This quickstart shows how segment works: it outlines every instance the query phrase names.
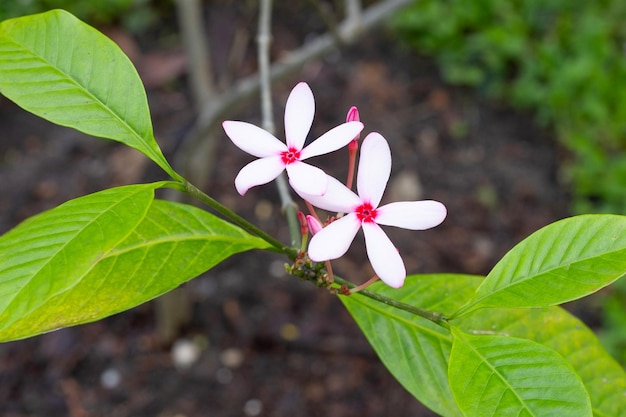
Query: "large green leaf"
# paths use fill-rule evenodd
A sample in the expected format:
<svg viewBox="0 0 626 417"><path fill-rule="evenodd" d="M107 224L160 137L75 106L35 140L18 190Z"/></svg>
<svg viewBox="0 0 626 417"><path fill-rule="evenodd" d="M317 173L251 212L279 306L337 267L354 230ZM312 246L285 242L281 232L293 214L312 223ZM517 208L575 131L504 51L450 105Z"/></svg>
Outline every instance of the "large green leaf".
<svg viewBox="0 0 626 417"><path fill-rule="evenodd" d="M449 361L449 376L450 384L458 405L467 417L520 417L547 416L559 417L563 416L580 417L592 416L589 397L580 379L571 366L554 350L526 339L495 335L469 335L453 326L451 328L454 339Z"/></svg>
<svg viewBox="0 0 626 417"><path fill-rule="evenodd" d="M454 315L458 316L482 307L541 307L555 305L576 299L592 293L616 280L626 273L626 216L608 215L583 215L559 221L541 229L517 245L500 260L477 290L473 298Z"/></svg>
<svg viewBox="0 0 626 417"><path fill-rule="evenodd" d="M620 365L609 355L591 330L576 318L559 307L552 307L545 309L487 309L477 311L454 322L467 332L503 335L528 338L553 349L566 359L574 368L582 379L591 398L593 412L595 417L610 417L626 415L626 375Z"/></svg>
<svg viewBox="0 0 626 417"><path fill-rule="evenodd" d="M444 416L457 416L462 415L455 404L448 383L447 369L452 340L448 331L422 318L358 295L340 298L344 303L385 365L404 387L429 408ZM544 309L482 309L454 321L455 325L468 332L503 335L529 339L553 349L566 359L580 376L591 398L594 415L600 417L612 417L626 414L626 375L622 369L603 348L593 333L577 319L558 306ZM470 297L482 281L481 277L461 275L437 274L433 275L416 275L408 277L404 287L400 289L393 289L382 284L369 286L373 291L403 302L447 315L456 310Z"/></svg>
<svg viewBox="0 0 626 417"><path fill-rule="evenodd" d="M160 184L146 184L114 188L69 201L53 209L28 219L4 235L0 237L0 329L7 328L21 318L30 314L46 303L49 298L74 287L104 255L126 238L143 219L154 198L154 189Z"/></svg>
<svg viewBox="0 0 626 417"><path fill-rule="evenodd" d="M52 329L96 320L133 307L164 293L199 275L233 254L256 248L260 249L269 248L267 243L222 220L207 212L191 206L166 201L154 200L141 223L120 244L101 254L88 271L72 280L74 284L54 292L44 292L37 308L31 309L25 314L16 315L10 325L0 325L0 340L10 340L26 337ZM20 303L28 303L30 298L26 295L20 299Z"/></svg>
<svg viewBox="0 0 626 417"><path fill-rule="evenodd" d="M12 19L0 23L0 92L26 110L57 124L74 128L90 135L116 140L134 148L145 154L174 178L178 177L165 159L154 138L146 95L141 81L132 63L116 44L99 32L63 10L54 10L45 13Z"/></svg>
<svg viewBox="0 0 626 417"><path fill-rule="evenodd" d="M357 294L341 299L386 367L405 388L427 407L444 416L452 417L463 416L453 399L448 382L448 360L451 348L451 337L448 330L428 320L389 306ZM408 276L402 289L392 289L381 283L372 284L368 289L405 303L438 312L450 313L460 306L472 293L481 280L477 277L460 275Z"/></svg>

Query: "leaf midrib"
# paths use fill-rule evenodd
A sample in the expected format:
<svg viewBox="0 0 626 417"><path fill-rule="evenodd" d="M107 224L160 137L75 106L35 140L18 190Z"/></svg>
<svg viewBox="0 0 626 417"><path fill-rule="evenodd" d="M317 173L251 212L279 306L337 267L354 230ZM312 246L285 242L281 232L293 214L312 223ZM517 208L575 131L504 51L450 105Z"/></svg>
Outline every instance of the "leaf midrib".
<svg viewBox="0 0 626 417"><path fill-rule="evenodd" d="M576 260L576 261L563 264L541 271L520 278L514 281L510 281L505 285L479 298L475 298L472 303L462 307L458 312L453 315L455 318L474 310L474 307L484 300L499 294L504 291L533 279L542 275L548 274L568 266L573 266L579 264L607 255L612 255L619 254L619 252L626 252L626 248L625 247L609 252L604 252L600 255L592 256ZM485 278L489 280L489 275ZM506 306L498 306L503 308ZM624 271L621 276L626 272ZM480 290L480 286L477 290Z"/></svg>
<svg viewBox="0 0 626 417"><path fill-rule="evenodd" d="M443 333L439 333L427 327L423 327L416 325L416 323L407 319L402 316L398 315L392 315L387 311L378 303L374 303L362 302L366 300L364 300L361 298L356 301L363 305L367 306L368 309L376 311L382 314L380 315L386 316L393 320L400 322L410 327L418 329L423 332L428 334L433 335L444 341L452 342L451 336L449 337ZM364 297L357 294L354 294L358 297ZM416 315L415 318L420 317Z"/></svg>
<svg viewBox="0 0 626 417"><path fill-rule="evenodd" d="M532 416L536 416L528 407L523 399L519 395L515 389L511 386L503 375L470 343L463 337L459 337L458 334L455 339L462 341L471 351L481 359L482 359L482 363L486 364L491 371L493 376L494 374L502 381L509 391L513 392L515 396L519 402ZM463 334L459 329L458 333Z"/></svg>
<svg viewBox="0 0 626 417"><path fill-rule="evenodd" d="M151 159L161 161L162 157L159 153L156 153L150 145L139 132L129 125L113 108L106 106L102 100L80 83L76 79L52 64L49 60L24 45L13 38L8 37L5 33L3 37L12 43L18 46L22 50L31 54L34 58L43 62L55 72L76 86L76 88L99 105L99 107L109 114L130 132L132 137L133 136L147 149L141 149L142 152L148 151L151 155Z"/></svg>
<svg viewBox="0 0 626 417"><path fill-rule="evenodd" d="M8 302L4 308L0 310L0 314L2 314L8 310L14 302L30 284L32 280L40 274L41 270L51 263L62 252L65 247L71 243L88 227L98 220L104 215L112 210L117 206L140 193L146 191L146 189L142 188L122 199L118 200L106 210L100 213L90 221L81 225L81 229L77 229L76 233L72 234L72 237L55 250L52 255L48 257L48 261L44 262L37 270L30 274L23 285ZM134 228L128 231L125 235L121 236L117 243L124 241L133 231L141 221L139 220ZM144 218L150 205L151 204L147 204L144 210L143 216ZM117 245L113 243L108 252L109 252ZM90 271L97 262L96 262L86 270ZM2 323L6 325L11 323Z"/></svg>
<svg viewBox="0 0 626 417"><path fill-rule="evenodd" d="M108 252L100 258L100 260L120 256L129 252L162 244L173 243L197 241L204 242L210 242L223 241L229 243L244 243L250 240L245 238L233 238L230 236L218 235L214 236L206 235L179 235L175 236L171 236L157 239L152 239L149 241L131 245L121 248L114 247Z"/></svg>

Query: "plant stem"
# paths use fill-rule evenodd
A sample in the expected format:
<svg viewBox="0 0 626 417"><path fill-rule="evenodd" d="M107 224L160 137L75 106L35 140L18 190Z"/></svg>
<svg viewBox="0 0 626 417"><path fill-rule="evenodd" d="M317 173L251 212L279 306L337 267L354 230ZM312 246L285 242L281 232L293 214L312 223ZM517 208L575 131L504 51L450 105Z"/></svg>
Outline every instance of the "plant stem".
<svg viewBox="0 0 626 417"><path fill-rule="evenodd" d="M167 185L187 193L199 200L235 224L252 234L264 240L274 247L279 252L284 254L292 260L295 259L298 253L298 249L287 245L281 242L234 212L200 190L192 184L185 180L178 182L169 181Z"/></svg>
<svg viewBox="0 0 626 417"><path fill-rule="evenodd" d="M429 320L443 327L447 327L447 318L440 313L427 310L398 301L380 294L366 290L362 290L350 296L355 296L362 295L387 305L400 309ZM345 285L350 288L354 288L356 285L335 275L334 279L335 283Z"/></svg>
<svg viewBox="0 0 626 417"><path fill-rule="evenodd" d="M200 190L192 184L184 180L180 182L170 181L164 182L164 186L175 188L187 193L196 198L235 224L252 234L257 236L270 244L279 252L284 254L294 262L298 254L298 249L284 244L223 205ZM410 305L393 299L380 294L365 290L361 290L352 296L362 295L387 305L400 309L427 319L441 326L446 327L448 319L439 312L434 312ZM356 285L338 276L334 276L334 282L338 284L347 286L349 288L355 288Z"/></svg>

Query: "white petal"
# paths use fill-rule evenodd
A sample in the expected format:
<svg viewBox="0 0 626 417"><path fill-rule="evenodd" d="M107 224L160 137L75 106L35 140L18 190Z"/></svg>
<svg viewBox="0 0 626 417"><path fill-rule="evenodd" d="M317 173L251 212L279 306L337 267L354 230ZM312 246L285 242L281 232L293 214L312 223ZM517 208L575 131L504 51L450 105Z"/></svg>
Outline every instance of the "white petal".
<svg viewBox="0 0 626 417"><path fill-rule="evenodd" d="M238 192L242 195L246 193L248 189L254 186L265 184L276 178L284 169L284 165L279 156L270 156L272 157L263 158L256 160L248 164L241 169L235 180L235 185Z"/></svg>
<svg viewBox="0 0 626 417"><path fill-rule="evenodd" d="M363 124L359 122L350 122L339 125L324 134L304 148L301 153L301 159L304 159L332 152L346 145L360 133L363 128Z"/></svg>
<svg viewBox="0 0 626 417"><path fill-rule="evenodd" d="M398 288L402 286L406 277L406 272L404 264L397 250L391 241L381 228L375 223L370 223L364 222L362 225L365 237L367 254L373 269L380 279L388 285L394 288Z"/></svg>
<svg viewBox="0 0 626 417"><path fill-rule="evenodd" d="M392 203L379 207L376 214L376 222L380 224L415 230L425 230L436 226L443 222L447 214L446 207L440 202L429 200L423 201L401 202Z"/></svg>
<svg viewBox="0 0 626 417"><path fill-rule="evenodd" d="M286 140L287 146L299 150L303 148L307 136L311 127L315 110L315 106L313 94L308 84L300 81L291 92L286 103L284 119Z"/></svg>
<svg viewBox="0 0 626 417"><path fill-rule="evenodd" d="M386 140L378 133L372 132L364 139L362 144L357 175L357 188L359 196L365 201L370 202L375 209L382 198L391 170L391 154L389 146Z"/></svg>
<svg viewBox="0 0 626 417"><path fill-rule="evenodd" d="M250 154L261 158L280 154L282 152L287 150L287 146L270 133L259 127L246 122L234 121L224 121L222 125L227 135L235 145L244 151Z"/></svg>
<svg viewBox="0 0 626 417"><path fill-rule="evenodd" d="M361 204L361 201L357 195L346 187L343 183L330 176L327 176L328 184L326 191L323 195L314 195L303 193L297 190L296 191L303 199L309 202L314 206L329 211L344 213L352 212L355 208Z"/></svg>
<svg viewBox="0 0 626 417"><path fill-rule="evenodd" d="M302 162L297 161L287 165L286 168L291 186L299 193L314 195L321 195L326 192L328 183L328 176L325 172L318 168Z"/></svg>
<svg viewBox="0 0 626 417"><path fill-rule="evenodd" d="M309 257L314 261L318 262L335 259L340 257L346 253L360 227L360 223L355 214L351 213L331 223L313 236L311 239L308 250Z"/></svg>

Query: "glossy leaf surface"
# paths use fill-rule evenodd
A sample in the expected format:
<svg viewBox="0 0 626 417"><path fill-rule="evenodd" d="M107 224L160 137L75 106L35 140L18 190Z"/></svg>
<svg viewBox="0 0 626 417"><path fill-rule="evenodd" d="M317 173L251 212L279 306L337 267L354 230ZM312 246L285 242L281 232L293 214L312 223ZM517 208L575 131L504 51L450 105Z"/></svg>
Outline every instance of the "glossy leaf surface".
<svg viewBox="0 0 626 417"><path fill-rule="evenodd" d="M579 320L558 306L545 309L492 309L480 310L457 321L461 328L469 332L502 335L528 338L555 350L571 364L581 378L590 397L594 416L603 417L626 415L626 375L623 369L606 351L593 332Z"/></svg>
<svg viewBox="0 0 626 417"><path fill-rule="evenodd" d="M148 184L114 188L69 201L53 209L30 218L0 237L0 329L5 329L21 318L31 314L47 302L50 297L73 288L103 256L126 238L144 218L154 198L154 189L159 185Z"/></svg>
<svg viewBox="0 0 626 417"><path fill-rule="evenodd" d="M172 176L176 175L165 159L154 138L145 90L136 70L128 58L116 44L95 29L82 22L67 12L60 10L53 10L45 13L11 19L0 23L0 92L26 110L54 123L76 129L90 135L119 141L142 152Z"/></svg>
<svg viewBox="0 0 626 417"><path fill-rule="evenodd" d="M434 411L444 416L457 416L462 415L455 402L449 387L447 370L449 357L452 346L452 337L449 331L429 321L393 307L385 305L360 295L340 297L385 365L401 384L419 400ZM626 373L604 349L591 330L570 314L557 306L544 309L482 309L451 322L467 332L527 338L554 350L566 359L582 380L589 394L594 415L604 417L626 414ZM482 281L481 277L449 274L409 275L403 288L396 290L381 284L370 286L373 291L403 302L448 315L457 309L471 296Z"/></svg>
<svg viewBox="0 0 626 417"><path fill-rule="evenodd" d="M122 187L79 198L29 220L0 238L0 300L3 309L0 315L0 340L5 341L27 337L57 328L96 320L133 307L164 293L197 276L233 254L251 249L269 247L264 241L252 236L207 212L191 206L153 199L154 185Z"/></svg>
<svg viewBox="0 0 626 417"><path fill-rule="evenodd" d="M463 416L453 399L448 383L448 360L451 348L451 336L448 330L426 319L357 294L352 296L340 298L354 318L383 363L401 384L422 403L439 414L450 417ZM435 311L446 313L452 312L470 296L480 281L477 276L443 275L417 275L407 277L404 286L399 289L393 289L381 283L375 283L369 287L372 291L385 295L402 302Z"/></svg>
<svg viewBox="0 0 626 417"><path fill-rule="evenodd" d="M465 333L452 326L453 342L449 365L449 379L453 393L459 406L467 417L505 417L562 416L591 417L592 413L589 397L580 379L571 366L556 351L526 339L496 335L474 335Z"/></svg>
<svg viewBox="0 0 626 417"><path fill-rule="evenodd" d="M464 314L475 309L486 307L542 307L556 305L588 295L608 285L626 273L626 216L608 215L583 215L562 220L547 226L534 233L516 246L500 260L477 290L475 295L456 315Z"/></svg>

